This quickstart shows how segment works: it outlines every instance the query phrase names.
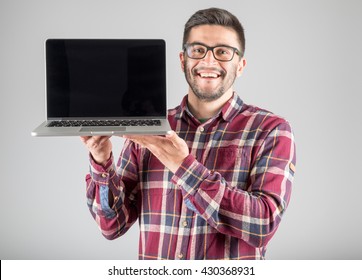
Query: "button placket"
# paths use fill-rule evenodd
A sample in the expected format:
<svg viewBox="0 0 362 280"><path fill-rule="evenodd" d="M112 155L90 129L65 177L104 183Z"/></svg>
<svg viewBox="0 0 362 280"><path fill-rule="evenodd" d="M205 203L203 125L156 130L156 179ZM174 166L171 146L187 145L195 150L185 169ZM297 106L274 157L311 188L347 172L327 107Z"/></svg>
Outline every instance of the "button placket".
<svg viewBox="0 0 362 280"><path fill-rule="evenodd" d="M195 136L194 143L200 142L200 140L202 140L205 136L206 135L202 133L205 131L205 127L203 126L199 126L196 131ZM202 155L198 153L195 153L195 157L197 161L201 162L202 160Z"/></svg>

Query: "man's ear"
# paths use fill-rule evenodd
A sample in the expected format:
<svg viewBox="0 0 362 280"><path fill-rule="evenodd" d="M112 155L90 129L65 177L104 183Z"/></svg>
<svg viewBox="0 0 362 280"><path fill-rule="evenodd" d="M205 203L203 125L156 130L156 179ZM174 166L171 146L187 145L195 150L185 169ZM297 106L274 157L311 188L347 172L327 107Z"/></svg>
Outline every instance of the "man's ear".
<svg viewBox="0 0 362 280"><path fill-rule="evenodd" d="M241 75L243 71L246 66L247 63L245 58L243 58L245 57L241 58L238 64L237 75L237 77L241 76Z"/></svg>
<svg viewBox="0 0 362 280"><path fill-rule="evenodd" d="M180 58L181 68L183 72L185 72L184 65L184 52L180 52L179 56Z"/></svg>

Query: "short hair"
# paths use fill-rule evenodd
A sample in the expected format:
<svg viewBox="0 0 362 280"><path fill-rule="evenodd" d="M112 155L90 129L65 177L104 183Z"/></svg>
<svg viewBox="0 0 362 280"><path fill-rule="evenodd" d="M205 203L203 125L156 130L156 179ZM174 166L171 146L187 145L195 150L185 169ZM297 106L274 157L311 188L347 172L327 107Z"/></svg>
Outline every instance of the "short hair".
<svg viewBox="0 0 362 280"><path fill-rule="evenodd" d="M237 34L241 49L241 58L244 54L245 50L245 40L244 29L237 17L232 14L226 10L218 8L210 8L206 9L200 10L193 14L186 23L184 28L183 41L183 47L186 43L189 37L190 32L192 28L201 25L218 25L226 27L232 28Z"/></svg>

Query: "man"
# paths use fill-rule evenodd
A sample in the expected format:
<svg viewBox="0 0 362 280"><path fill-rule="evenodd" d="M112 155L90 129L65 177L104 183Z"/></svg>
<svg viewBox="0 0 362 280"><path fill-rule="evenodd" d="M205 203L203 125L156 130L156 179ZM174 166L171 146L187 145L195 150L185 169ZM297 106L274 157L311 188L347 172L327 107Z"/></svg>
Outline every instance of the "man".
<svg viewBox="0 0 362 280"><path fill-rule="evenodd" d="M91 154L90 174L86 177L88 205L104 236L109 239L114 239L124 234L138 218L140 227L139 259L264 259L267 244L277 229L290 198L295 166L295 145L290 126L287 121L267 111L245 104L233 90L233 82L242 72L247 63L244 57L245 43L243 28L235 16L224 10L213 8L196 12L185 25L183 44L183 50L180 54L181 66L190 88L179 107L169 111L169 121L173 131L167 136L127 136L117 167L113 164L112 145L108 137L81 137Z"/></svg>

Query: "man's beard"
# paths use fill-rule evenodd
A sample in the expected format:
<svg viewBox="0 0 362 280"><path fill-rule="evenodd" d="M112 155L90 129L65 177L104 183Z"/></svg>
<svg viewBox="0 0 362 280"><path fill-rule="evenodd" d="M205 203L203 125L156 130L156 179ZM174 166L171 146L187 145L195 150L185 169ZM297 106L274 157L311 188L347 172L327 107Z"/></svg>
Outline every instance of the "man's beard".
<svg viewBox="0 0 362 280"><path fill-rule="evenodd" d="M232 86L236 78L236 68L232 69L228 76L227 76L225 71L221 69L213 67L204 67L194 68L191 72L185 60L184 63L184 69L185 77L191 89L195 95L199 100L207 102L211 102L218 99L223 96L228 89ZM192 76L197 76L197 70L204 69L215 70L221 74L217 79L221 79L221 83L219 85L215 90L211 91L202 90L198 84L195 81Z"/></svg>

